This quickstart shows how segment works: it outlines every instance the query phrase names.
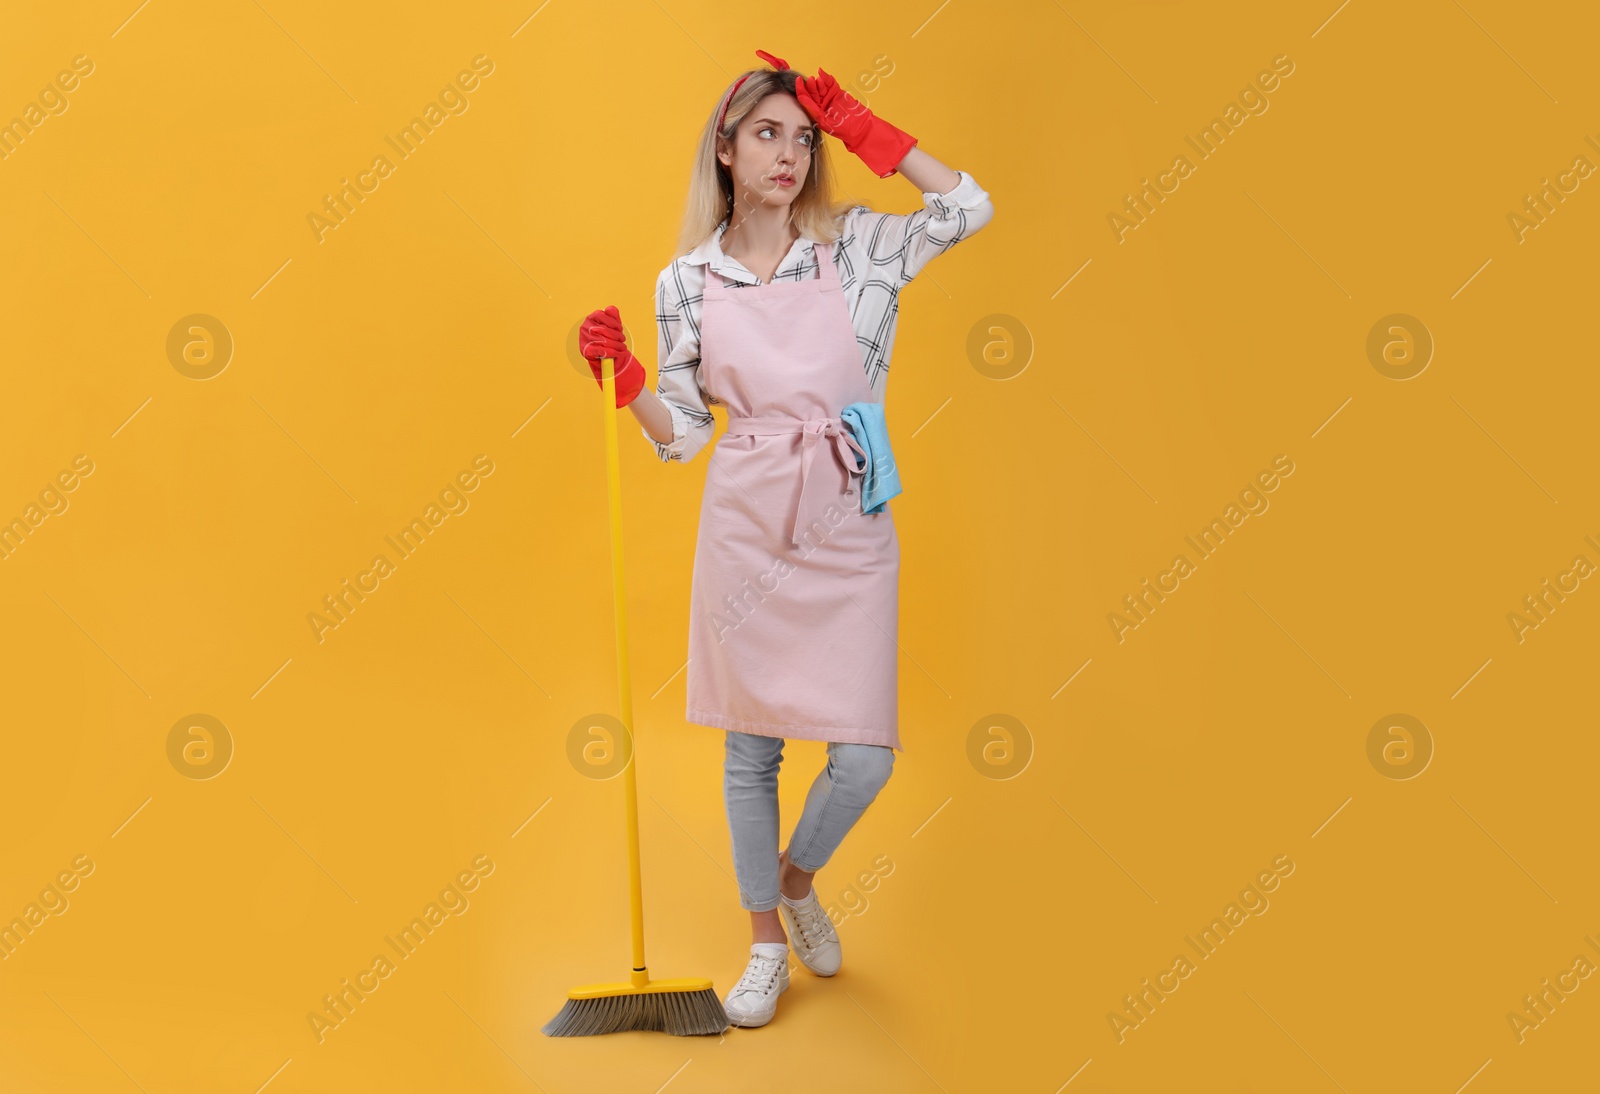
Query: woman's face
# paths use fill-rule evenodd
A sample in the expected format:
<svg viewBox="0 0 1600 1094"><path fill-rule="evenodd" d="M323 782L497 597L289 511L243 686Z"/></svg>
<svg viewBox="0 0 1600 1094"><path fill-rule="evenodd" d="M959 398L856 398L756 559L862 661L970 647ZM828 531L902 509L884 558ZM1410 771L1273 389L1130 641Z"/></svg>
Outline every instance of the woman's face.
<svg viewBox="0 0 1600 1094"><path fill-rule="evenodd" d="M810 168L817 132L815 125L794 96L784 92L775 92L762 99L736 128L734 149L718 151L718 158L729 169L737 189L742 189L750 202L787 207L802 189Z"/></svg>

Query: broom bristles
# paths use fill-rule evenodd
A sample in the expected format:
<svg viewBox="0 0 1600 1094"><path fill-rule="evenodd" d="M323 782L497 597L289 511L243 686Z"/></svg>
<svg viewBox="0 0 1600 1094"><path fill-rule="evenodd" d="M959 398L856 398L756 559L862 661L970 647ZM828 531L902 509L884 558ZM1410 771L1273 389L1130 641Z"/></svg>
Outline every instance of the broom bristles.
<svg viewBox="0 0 1600 1094"><path fill-rule="evenodd" d="M584 1036L633 1031L654 1031L677 1035L719 1034L730 1027L723 1004L713 989L691 991L656 991L567 1000L559 1012L541 1029L547 1036Z"/></svg>

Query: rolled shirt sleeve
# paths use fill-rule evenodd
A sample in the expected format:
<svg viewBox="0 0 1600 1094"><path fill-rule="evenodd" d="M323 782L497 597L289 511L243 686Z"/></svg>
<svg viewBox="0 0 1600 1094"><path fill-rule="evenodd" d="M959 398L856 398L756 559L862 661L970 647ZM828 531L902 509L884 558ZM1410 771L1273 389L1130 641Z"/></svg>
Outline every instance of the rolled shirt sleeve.
<svg viewBox="0 0 1600 1094"><path fill-rule="evenodd" d="M686 462L694 457L711 439L714 432L714 419L709 409L708 396L700 384L699 331L686 318L681 281L675 275L675 266L669 266L658 278L656 289L656 316L658 331L658 364L656 394L668 408L674 437L670 443L660 443L642 426L640 431L653 446L662 461Z"/></svg>
<svg viewBox="0 0 1600 1094"><path fill-rule="evenodd" d="M872 276L891 278L896 289L909 283L931 260L979 231L992 220L994 209L990 196L967 172L957 169L958 183L946 194L923 192L925 208L909 214L876 213L858 205L857 212L862 219L856 230L868 240Z"/></svg>

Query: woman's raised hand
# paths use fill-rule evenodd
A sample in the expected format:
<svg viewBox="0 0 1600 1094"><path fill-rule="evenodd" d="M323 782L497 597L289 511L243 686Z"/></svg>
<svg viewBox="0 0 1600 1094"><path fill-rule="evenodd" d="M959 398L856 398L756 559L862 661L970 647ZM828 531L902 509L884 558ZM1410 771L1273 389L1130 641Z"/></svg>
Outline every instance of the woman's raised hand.
<svg viewBox="0 0 1600 1094"><path fill-rule="evenodd" d="M580 352L588 362L597 383L604 389L601 360L608 357L614 359L614 377L617 409L625 407L637 397L645 384L645 369L627 347L618 310L614 305L591 312L581 324L579 334Z"/></svg>
<svg viewBox="0 0 1600 1094"><path fill-rule="evenodd" d="M849 151L856 155L880 178L894 174L900 162L917 142L915 138L874 115L870 109L839 87L834 77L819 67L817 76L797 78L795 95L804 110L825 133L837 137Z"/></svg>

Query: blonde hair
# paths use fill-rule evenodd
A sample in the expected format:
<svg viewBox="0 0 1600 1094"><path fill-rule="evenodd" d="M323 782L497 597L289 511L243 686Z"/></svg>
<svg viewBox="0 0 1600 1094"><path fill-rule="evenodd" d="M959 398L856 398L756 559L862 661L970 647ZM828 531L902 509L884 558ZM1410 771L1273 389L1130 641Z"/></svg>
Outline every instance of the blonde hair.
<svg viewBox="0 0 1600 1094"><path fill-rule="evenodd" d="M723 222L730 219L735 193L731 172L717 157L719 137L732 147L739 124L770 94L781 92L794 95L798 71L788 68L780 70L760 69L748 72L729 102L729 91L720 96L702 131L692 166L687 200L677 250L679 256L687 254L711 237ZM841 235L843 218L852 206L848 203L835 203L832 194L833 179L828 147L821 130L813 127L814 145L806 179L790 206L792 222L804 238L823 243L833 242ZM720 128L718 124L726 102L726 115Z"/></svg>

